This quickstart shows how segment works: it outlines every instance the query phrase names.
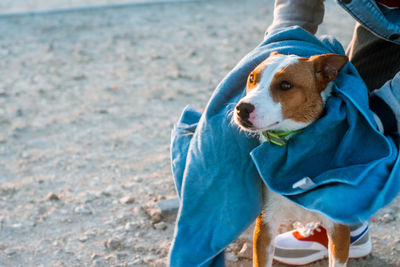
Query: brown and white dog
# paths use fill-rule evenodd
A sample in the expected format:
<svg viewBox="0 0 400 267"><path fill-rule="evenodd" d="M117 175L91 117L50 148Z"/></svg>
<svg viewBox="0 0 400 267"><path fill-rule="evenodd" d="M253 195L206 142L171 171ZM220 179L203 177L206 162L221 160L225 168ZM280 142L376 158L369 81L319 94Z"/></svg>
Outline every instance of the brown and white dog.
<svg viewBox="0 0 400 267"><path fill-rule="evenodd" d="M292 55L284 55L274 52L251 72L248 77L246 92L246 96L242 98L236 106L233 116L234 122L243 130L254 133L259 133L261 142L265 141L262 132L271 130L280 131L293 131L304 128L319 118L325 103L330 94L331 82L336 79L338 72L348 61L347 57L341 55L329 54L314 56L309 59ZM263 210L257 219L253 242L253 266L271 266L274 252L274 239L278 232L278 228L284 223L288 223L289 219L301 222L305 224L311 222L320 222L322 226L326 228L329 240L329 266L346 266L349 251L350 239L350 232L349 227L334 222L322 215L308 211L281 196L269 190L264 186L263 193L263 199L264 203Z"/></svg>

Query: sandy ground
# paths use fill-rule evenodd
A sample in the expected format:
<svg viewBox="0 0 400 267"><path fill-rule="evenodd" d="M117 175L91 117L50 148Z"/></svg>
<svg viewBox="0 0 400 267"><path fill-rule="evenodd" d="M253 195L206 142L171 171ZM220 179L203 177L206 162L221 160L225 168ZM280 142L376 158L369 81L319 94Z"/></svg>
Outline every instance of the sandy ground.
<svg viewBox="0 0 400 267"><path fill-rule="evenodd" d="M264 0L245 1L233 0L220 0L181 4L154 5L46 15L0 18L0 266L165 266L174 226L174 217L160 217L159 202L176 196L169 165L169 150L170 132L185 105L190 104L199 108L204 107L215 86L242 57L262 40L264 30L272 19L272 2ZM372 224L373 254L364 259L350 261L349 266L400 266L400 202L398 197L393 203L375 216L376 222ZM345 44L350 41L353 21L329 1L326 22L320 29L320 33L333 33ZM245 235L229 248L228 258L230 266L248 266L251 260L245 255L235 255L244 242L248 242ZM310 266L326 266L328 262L324 261Z"/></svg>

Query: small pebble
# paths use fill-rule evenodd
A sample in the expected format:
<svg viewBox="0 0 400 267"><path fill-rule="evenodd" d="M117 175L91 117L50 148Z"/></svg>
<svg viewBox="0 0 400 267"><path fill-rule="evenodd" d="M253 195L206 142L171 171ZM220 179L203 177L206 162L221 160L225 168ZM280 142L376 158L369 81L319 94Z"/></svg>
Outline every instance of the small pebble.
<svg viewBox="0 0 400 267"><path fill-rule="evenodd" d="M143 262L148 266L150 265L150 263L157 259L157 256L153 255L149 255L143 258Z"/></svg>
<svg viewBox="0 0 400 267"><path fill-rule="evenodd" d="M110 227L108 228L112 227L114 227L118 224L117 223L114 219L109 219L105 221L104 220L104 224L108 226Z"/></svg>
<svg viewBox="0 0 400 267"><path fill-rule="evenodd" d="M151 208L147 208L149 209L145 209L146 214L147 214L152 221L153 224L155 224L161 221L162 220L162 216L160 210Z"/></svg>
<svg viewBox="0 0 400 267"><path fill-rule="evenodd" d="M98 197L92 193L86 193L83 198L83 201L86 203L88 203L93 201Z"/></svg>
<svg viewBox="0 0 400 267"><path fill-rule="evenodd" d="M237 256L241 258L252 259L252 255L253 253L252 248L248 243L244 243L240 251L239 251Z"/></svg>
<svg viewBox="0 0 400 267"><path fill-rule="evenodd" d="M46 141L42 140L36 140L32 142L31 145L37 148L44 149L44 148L48 148L49 146L49 145Z"/></svg>
<svg viewBox="0 0 400 267"><path fill-rule="evenodd" d="M86 206L82 205L77 207L74 210L75 213L79 214L88 215L92 214L92 211L87 208Z"/></svg>
<svg viewBox="0 0 400 267"><path fill-rule="evenodd" d="M84 235L80 237L77 239L81 242L85 242L90 238L86 235Z"/></svg>
<svg viewBox="0 0 400 267"><path fill-rule="evenodd" d="M17 250L13 248L8 248L10 249L7 249L4 251L6 255L11 256L17 253Z"/></svg>
<svg viewBox="0 0 400 267"><path fill-rule="evenodd" d="M178 198L174 198L172 199L164 200L157 203L160 209L161 215L165 217L170 215L174 215L178 212L179 206L179 202Z"/></svg>
<svg viewBox="0 0 400 267"><path fill-rule="evenodd" d="M120 201L121 204L131 204L135 202L133 201L135 201L133 197L129 196L127 196L120 199Z"/></svg>
<svg viewBox="0 0 400 267"><path fill-rule="evenodd" d="M87 230L84 234L85 235L89 237L89 238L91 237L95 237L97 234L98 230L96 229L91 229Z"/></svg>
<svg viewBox="0 0 400 267"><path fill-rule="evenodd" d="M114 262L116 257L114 257L116 256L112 254L105 257L105 259L106 261L110 262Z"/></svg>
<svg viewBox="0 0 400 267"><path fill-rule="evenodd" d="M81 80L86 79L86 75L84 74L75 74L77 75L73 75L72 78L74 80Z"/></svg>
<svg viewBox="0 0 400 267"><path fill-rule="evenodd" d="M103 258L98 258L94 260L92 264L93 267L100 267L105 266L105 263Z"/></svg>
<svg viewBox="0 0 400 267"><path fill-rule="evenodd" d="M96 259L101 258L101 255L94 253L91 255L91 259L95 260Z"/></svg>
<svg viewBox="0 0 400 267"><path fill-rule="evenodd" d="M128 254L124 253L116 253L117 259L119 260L123 260L128 257Z"/></svg>
<svg viewBox="0 0 400 267"><path fill-rule="evenodd" d="M115 234L124 235L126 231L124 226L121 225L114 229L114 231L113 231Z"/></svg>
<svg viewBox="0 0 400 267"><path fill-rule="evenodd" d="M154 224L155 229L160 230L166 230L167 228L167 224L165 222L161 221L161 222Z"/></svg>
<svg viewBox="0 0 400 267"><path fill-rule="evenodd" d="M122 244L120 240L116 238L111 238L106 241L105 242L105 246L106 248L111 250L115 250L121 247L121 243Z"/></svg>
<svg viewBox="0 0 400 267"><path fill-rule="evenodd" d="M386 224L391 222L395 220L395 218L392 213L387 213L385 214L381 217L379 221L380 221Z"/></svg>
<svg viewBox="0 0 400 267"><path fill-rule="evenodd" d="M238 261L238 258L235 254L231 253L226 253L225 258L226 261L234 262Z"/></svg>
<svg viewBox="0 0 400 267"><path fill-rule="evenodd" d="M137 223L133 223L129 222L127 223L126 223L124 228L125 230L125 231L129 232L133 232L139 228L140 227Z"/></svg>
<svg viewBox="0 0 400 267"><path fill-rule="evenodd" d="M6 143L7 141L6 137L4 135L0 134L0 143Z"/></svg>
<svg viewBox="0 0 400 267"><path fill-rule="evenodd" d="M102 191L102 195L106 196L110 196L114 194L115 194L116 190L117 191L115 186L111 185L109 186L105 189Z"/></svg>
<svg viewBox="0 0 400 267"><path fill-rule="evenodd" d="M150 265L153 267L163 267L168 266L168 259L166 256L165 258L157 259Z"/></svg>
<svg viewBox="0 0 400 267"><path fill-rule="evenodd" d="M54 193L49 193L46 198L47 200L52 201L57 201L61 199Z"/></svg>
<svg viewBox="0 0 400 267"><path fill-rule="evenodd" d="M32 218L32 219L27 221L26 225L30 227L35 227L37 224L34 218Z"/></svg>
<svg viewBox="0 0 400 267"><path fill-rule="evenodd" d="M133 261L128 263L127 266L132 266L143 265L144 263L142 259L136 259Z"/></svg>
<svg viewBox="0 0 400 267"><path fill-rule="evenodd" d="M13 224L8 226L7 228L10 230L15 231L20 231L24 228L23 227L21 223L16 223L18 224Z"/></svg>
<svg viewBox="0 0 400 267"><path fill-rule="evenodd" d="M74 221L70 218L62 218L61 217L60 222L65 223L71 223Z"/></svg>

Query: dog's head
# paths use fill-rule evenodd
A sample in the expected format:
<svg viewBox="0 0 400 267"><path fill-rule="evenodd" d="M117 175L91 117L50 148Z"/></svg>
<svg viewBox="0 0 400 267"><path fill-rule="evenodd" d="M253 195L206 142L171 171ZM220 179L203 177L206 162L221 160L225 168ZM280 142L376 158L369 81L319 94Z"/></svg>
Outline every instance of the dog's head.
<svg viewBox="0 0 400 267"><path fill-rule="evenodd" d="M235 108L234 117L234 122L246 131L259 132L267 130L295 130L303 128L315 121L320 115L323 109L326 99L329 95L328 84L336 78L339 71L347 62L348 58L345 56L333 54L326 54L305 58L293 55L282 55L275 52L260 64L249 74L246 89L246 96L241 99Z"/></svg>

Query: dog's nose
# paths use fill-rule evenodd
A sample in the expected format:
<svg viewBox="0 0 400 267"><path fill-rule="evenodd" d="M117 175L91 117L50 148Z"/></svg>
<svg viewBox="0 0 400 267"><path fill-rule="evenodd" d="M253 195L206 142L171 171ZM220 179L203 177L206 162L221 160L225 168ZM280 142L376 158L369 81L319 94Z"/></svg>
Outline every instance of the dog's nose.
<svg viewBox="0 0 400 267"><path fill-rule="evenodd" d="M251 122L249 121L250 113L254 111L255 107L252 104L244 102L240 102L236 107L236 111L238 116L242 122L245 122L251 125Z"/></svg>

